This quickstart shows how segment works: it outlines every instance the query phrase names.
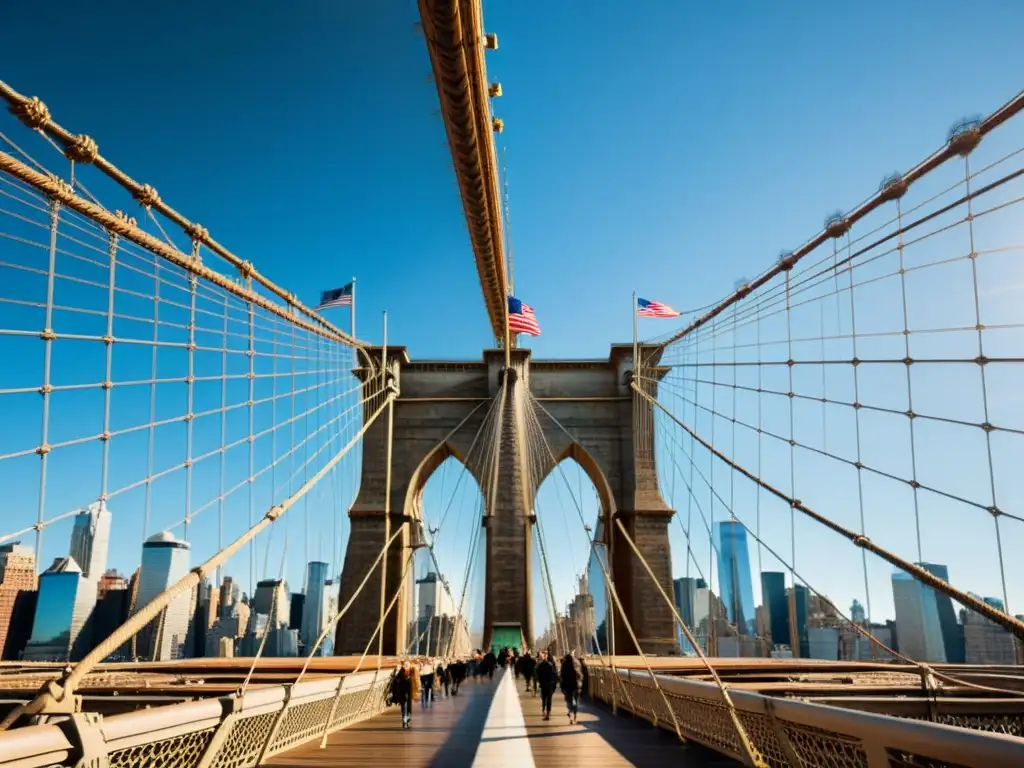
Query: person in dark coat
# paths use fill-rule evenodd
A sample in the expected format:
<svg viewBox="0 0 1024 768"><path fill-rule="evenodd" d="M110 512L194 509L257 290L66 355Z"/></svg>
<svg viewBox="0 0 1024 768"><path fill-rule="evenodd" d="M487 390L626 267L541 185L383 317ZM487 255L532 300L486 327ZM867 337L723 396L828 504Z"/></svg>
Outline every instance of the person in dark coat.
<svg viewBox="0 0 1024 768"><path fill-rule="evenodd" d="M583 671L579 661L574 654L567 654L562 660L559 678L560 687L564 695L570 724L576 724L578 717L579 696L582 690L583 678Z"/></svg>
<svg viewBox="0 0 1024 768"><path fill-rule="evenodd" d="M534 678L536 682L536 687L540 690L543 719L549 721L553 695L559 681L558 673L546 650L541 650L540 659L534 671Z"/></svg>
<svg viewBox="0 0 1024 768"><path fill-rule="evenodd" d="M400 706L402 719L402 729L408 729L411 725L411 718L413 694L413 687L410 661L404 661L401 667L396 671L391 683L391 699L393 704Z"/></svg>
<svg viewBox="0 0 1024 768"><path fill-rule="evenodd" d="M484 658L483 663L484 669L489 679L493 680L494 674L497 664L497 658L493 652L494 651L489 651Z"/></svg>
<svg viewBox="0 0 1024 768"><path fill-rule="evenodd" d="M522 674L525 680L525 688L526 692L531 692L536 693L536 687L534 681L534 675L537 664L537 662L528 650L521 658L520 662Z"/></svg>
<svg viewBox="0 0 1024 768"><path fill-rule="evenodd" d="M452 686L451 692L453 696L458 694L460 686L467 676L467 665L464 660L459 659L450 665L451 680Z"/></svg>

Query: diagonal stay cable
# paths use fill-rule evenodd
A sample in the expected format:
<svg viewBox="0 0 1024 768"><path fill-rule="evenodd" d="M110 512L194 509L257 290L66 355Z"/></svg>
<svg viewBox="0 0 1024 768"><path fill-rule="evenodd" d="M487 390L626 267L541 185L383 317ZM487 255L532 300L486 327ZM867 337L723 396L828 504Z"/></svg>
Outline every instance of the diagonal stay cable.
<svg viewBox="0 0 1024 768"><path fill-rule="evenodd" d="M383 402L350 441L318 472L297 491L279 505L270 508L260 520L237 539L203 563L151 601L95 648L82 660L68 670L57 680L47 682L30 703L20 705L11 711L0 724L0 732L6 730L22 716L36 714L48 706L57 709L66 708L71 703L69 699L80 682L96 665L137 633L180 594L192 589L224 562L285 513L329 472L363 436L384 410L395 398L394 392L390 392Z"/></svg>
<svg viewBox="0 0 1024 768"><path fill-rule="evenodd" d="M866 537L842 526L824 515L813 510L757 476L716 449L651 396L632 384L633 389L653 405L658 407L707 450L730 467L803 514L846 538L857 546L867 549L888 562L911 575L924 584L945 594L1004 628L1019 639L1024 641L1024 622L1000 611L979 599L958 589L945 580L940 579L921 567L913 564L875 544Z"/></svg>
<svg viewBox="0 0 1024 768"><path fill-rule="evenodd" d="M760 768L764 764L741 721L725 685L710 662L699 647L689 629L679 616L674 603L668 596L644 557L620 521L616 516L615 523L652 580L662 597L668 604L675 620L682 630L715 681L722 695L743 750L750 765ZM679 738L684 738L674 712L652 669L623 612L623 619L640 654L648 668L649 674L660 692L671 715ZM537 401L536 405L541 408L555 424L577 444L579 443L564 426ZM599 557L598 559L611 593L618 604L618 596L614 589L614 585ZM582 522L583 519L582 508L573 495ZM571 495L573 490L563 472L563 477Z"/></svg>
<svg viewBox="0 0 1024 768"><path fill-rule="evenodd" d="M637 650L647 670L651 680L659 693L672 720L677 735L680 740L685 740L679 722L666 694L652 668L646 653L644 652L621 602L614 581L611 576L601 558L597 558L608 591L611 596L633 644ZM551 415L531 394L527 401L529 406L528 410L534 420L539 421L535 409L538 405L555 423L561 425ZM586 531L587 525L580 504L573 496L581 524ZM554 455L548 442L544 437L544 444L552 461L554 461ZM566 482L571 494L571 485L565 477L563 471L562 475ZM611 510L606 511L609 515Z"/></svg>

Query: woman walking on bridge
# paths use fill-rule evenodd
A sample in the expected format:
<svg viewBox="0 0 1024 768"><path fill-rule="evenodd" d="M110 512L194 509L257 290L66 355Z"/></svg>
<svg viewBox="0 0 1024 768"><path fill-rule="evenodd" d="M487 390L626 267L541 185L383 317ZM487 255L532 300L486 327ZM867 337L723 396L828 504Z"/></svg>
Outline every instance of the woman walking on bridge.
<svg viewBox="0 0 1024 768"><path fill-rule="evenodd" d="M562 661L560 675L560 686L565 698L570 724L575 724L578 719L579 698L583 685L583 671L580 663L574 652L566 655Z"/></svg>
<svg viewBox="0 0 1024 768"><path fill-rule="evenodd" d="M401 707L402 729L410 728L413 696L413 682L412 671L410 663L407 659L396 672L392 680L391 689L391 701Z"/></svg>

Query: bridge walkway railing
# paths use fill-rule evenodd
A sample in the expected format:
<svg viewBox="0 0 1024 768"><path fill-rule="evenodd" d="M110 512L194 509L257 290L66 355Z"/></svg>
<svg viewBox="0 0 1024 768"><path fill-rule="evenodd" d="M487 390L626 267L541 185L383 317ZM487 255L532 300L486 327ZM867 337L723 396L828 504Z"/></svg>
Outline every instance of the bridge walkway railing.
<svg viewBox="0 0 1024 768"><path fill-rule="evenodd" d="M790 766L829 766L833 768L881 768L942 765L948 768L988 768L1023 764L1024 739L1006 734L879 714L731 689L730 695L744 727L767 766L783 768ZM644 718L664 729L675 732L665 701L670 701L684 737L741 761L742 748L717 684L659 674L660 693L646 670L627 670L590 666L589 695ZM621 685L613 685L616 674Z"/></svg>
<svg viewBox="0 0 1024 768"><path fill-rule="evenodd" d="M300 683L259 688L235 695L151 708L103 718L91 713L77 714L48 723L17 728L0 734L0 766L7 768L47 768L82 765L122 768L145 766L149 768L239 768L255 765L266 741L274 733L264 758L280 753L334 731L380 714L386 707L391 671L385 670L321 678Z"/></svg>

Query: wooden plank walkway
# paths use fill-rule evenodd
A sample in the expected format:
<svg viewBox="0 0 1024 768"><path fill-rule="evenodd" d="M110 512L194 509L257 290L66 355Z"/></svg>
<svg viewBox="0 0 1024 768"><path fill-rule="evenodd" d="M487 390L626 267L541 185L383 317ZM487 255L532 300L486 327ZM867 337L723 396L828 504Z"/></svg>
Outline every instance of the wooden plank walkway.
<svg viewBox="0 0 1024 768"><path fill-rule="evenodd" d="M614 716L605 706L585 699L580 706L579 724L569 725L562 693L556 692L551 720L542 720L539 697L524 693L523 681L499 674L493 682L465 683L458 696L436 701L428 711L414 706L411 729L403 731L397 707L377 717L331 735L323 751L315 740L267 761L265 765L295 768L365 766L400 766L404 768L534 768L597 768L631 766L642 768L731 768L739 764L700 747L681 744L675 736L629 715Z"/></svg>
<svg viewBox="0 0 1024 768"><path fill-rule="evenodd" d="M417 702L412 712L412 727L408 730L402 730L399 707L392 707L377 717L334 733L328 739L327 746L321 750L318 741L313 741L270 759L263 764L270 766L287 766L291 768L370 766L412 768L426 768L430 766L472 766L489 711L490 703L500 678L496 677L494 683L468 681L461 686L458 696L435 701L429 710L423 710Z"/></svg>
<svg viewBox="0 0 1024 768"><path fill-rule="evenodd" d="M613 715L609 707L585 697L581 700L577 725L569 725L564 697L560 691L555 692L550 720L543 721L540 696L526 693L524 683L516 681L536 768L617 768L621 766L636 766L640 768L662 768L669 765L675 768L736 768L737 762L697 745L683 745L675 735L628 714Z"/></svg>

